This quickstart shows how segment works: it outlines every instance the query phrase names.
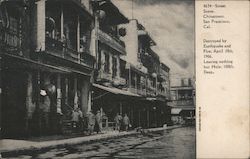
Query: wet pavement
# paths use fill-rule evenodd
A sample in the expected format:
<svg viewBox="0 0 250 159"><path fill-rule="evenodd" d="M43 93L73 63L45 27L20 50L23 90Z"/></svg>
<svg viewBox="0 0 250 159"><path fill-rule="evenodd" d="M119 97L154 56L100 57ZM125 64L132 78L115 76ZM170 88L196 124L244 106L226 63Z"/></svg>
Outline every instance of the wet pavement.
<svg viewBox="0 0 250 159"><path fill-rule="evenodd" d="M48 150L44 150L39 152L34 153L28 152L26 154L9 156L8 158L19 158L24 159L28 158L37 159L53 159L70 158L78 159L87 158L95 159L116 158L120 159L149 158L153 158L160 159L158 158L181 159L195 159L195 127L183 127L175 129L162 131L151 133L145 133L138 135L130 136L121 138L113 139L86 144L69 146L66 146L62 148L56 148Z"/></svg>

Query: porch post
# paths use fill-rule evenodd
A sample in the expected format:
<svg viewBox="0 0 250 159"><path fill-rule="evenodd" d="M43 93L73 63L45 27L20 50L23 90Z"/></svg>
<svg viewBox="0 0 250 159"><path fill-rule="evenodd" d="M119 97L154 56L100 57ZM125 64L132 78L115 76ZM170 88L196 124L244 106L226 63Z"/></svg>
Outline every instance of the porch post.
<svg viewBox="0 0 250 159"><path fill-rule="evenodd" d="M78 104L78 100L77 87L77 78L75 75L74 80L74 109L75 109L79 107Z"/></svg>
<svg viewBox="0 0 250 159"><path fill-rule="evenodd" d="M60 29L61 32L60 37L62 41L65 37L64 36L64 17L63 6L61 3L61 12L60 23L61 29L60 27L61 31Z"/></svg>
<svg viewBox="0 0 250 159"><path fill-rule="evenodd" d="M91 100L91 92L89 91L90 87L89 89L89 84L88 80L84 78L85 79L80 79L82 80L81 95L81 106L83 114L86 115L89 110L90 112L91 108L89 108L89 107L91 103L90 98Z"/></svg>
<svg viewBox="0 0 250 159"><path fill-rule="evenodd" d="M65 81L65 103L68 107L69 102L68 104L69 101L68 100L69 86L68 79L66 76Z"/></svg>
<svg viewBox="0 0 250 159"><path fill-rule="evenodd" d="M120 111L119 109L120 114L122 114L122 104L123 103L119 102L119 107Z"/></svg>
<svg viewBox="0 0 250 159"><path fill-rule="evenodd" d="M61 91L61 76L59 73L57 76L57 113L62 114L61 105L62 92Z"/></svg>
<svg viewBox="0 0 250 159"><path fill-rule="evenodd" d="M35 106L32 102L32 93L33 89L32 80L32 75L29 71L28 73L27 82L27 87L26 102L26 115L25 128L26 132L28 132L29 126L29 121L32 117L32 113L34 112L34 106Z"/></svg>
<svg viewBox="0 0 250 159"><path fill-rule="evenodd" d="M37 1L36 4L37 8L36 13L37 24L35 25L37 26L36 29L36 51L44 51L45 49L45 30L46 26L45 23L45 19L46 1L44 0L39 0L41 1Z"/></svg>
<svg viewBox="0 0 250 159"><path fill-rule="evenodd" d="M147 109L147 125L148 129L150 126L149 122L150 124L149 119L150 121L149 116L149 106Z"/></svg>
<svg viewBox="0 0 250 159"><path fill-rule="evenodd" d="M78 59L79 64L80 62L80 52L79 54L80 50L80 25L79 14L77 17L77 45Z"/></svg>

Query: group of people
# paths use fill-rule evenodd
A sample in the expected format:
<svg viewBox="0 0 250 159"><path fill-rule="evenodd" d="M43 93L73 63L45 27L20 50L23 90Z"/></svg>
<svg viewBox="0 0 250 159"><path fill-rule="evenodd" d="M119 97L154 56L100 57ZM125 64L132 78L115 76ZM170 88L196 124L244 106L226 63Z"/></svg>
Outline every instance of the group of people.
<svg viewBox="0 0 250 159"><path fill-rule="evenodd" d="M87 113L87 117L85 118L84 119L83 114L79 107L77 108L72 111L72 124L73 130L78 131L83 131L85 126L86 128L87 126L87 130L89 135L93 133L95 130L97 133L101 133L102 129L102 119L101 112L98 110L96 113L96 115L91 111Z"/></svg>
<svg viewBox="0 0 250 159"><path fill-rule="evenodd" d="M123 130L128 131L129 127L131 127L130 121L128 115L126 114L125 113L123 118L121 115L122 114L117 113L114 119L115 123L115 130L119 131Z"/></svg>

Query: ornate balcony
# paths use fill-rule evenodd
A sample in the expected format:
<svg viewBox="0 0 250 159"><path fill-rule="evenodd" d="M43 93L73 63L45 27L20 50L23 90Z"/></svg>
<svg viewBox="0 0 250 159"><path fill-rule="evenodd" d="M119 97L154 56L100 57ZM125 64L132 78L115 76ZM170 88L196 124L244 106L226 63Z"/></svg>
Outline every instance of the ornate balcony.
<svg viewBox="0 0 250 159"><path fill-rule="evenodd" d="M93 68L94 64L94 57L91 55L85 52L78 52L65 46L66 45L62 42L58 40L48 37L46 37L45 48L46 53L59 57L63 59L65 59L73 62L76 63Z"/></svg>
<svg viewBox="0 0 250 159"><path fill-rule="evenodd" d="M97 81L110 82L112 81L112 75L109 73L102 71L104 70L99 70L98 73L96 81L97 79Z"/></svg>
<svg viewBox="0 0 250 159"><path fill-rule="evenodd" d="M194 105L194 103L193 99L187 99L185 100L176 100L172 101L172 104L175 106L190 106Z"/></svg>
<svg viewBox="0 0 250 159"><path fill-rule="evenodd" d="M125 47L125 46L124 42L120 40L116 37L106 33L103 31L99 29L98 32L98 39L102 42L106 44L119 52L124 55L126 54Z"/></svg>
<svg viewBox="0 0 250 159"><path fill-rule="evenodd" d="M118 86L119 85L126 85L126 79L121 77L117 77L113 78L113 84Z"/></svg>

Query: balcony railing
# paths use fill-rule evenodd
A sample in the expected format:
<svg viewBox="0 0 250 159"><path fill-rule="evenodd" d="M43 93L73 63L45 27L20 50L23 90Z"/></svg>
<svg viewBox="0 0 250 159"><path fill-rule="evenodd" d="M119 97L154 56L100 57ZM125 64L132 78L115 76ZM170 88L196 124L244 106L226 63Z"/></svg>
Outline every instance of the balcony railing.
<svg viewBox="0 0 250 159"><path fill-rule="evenodd" d="M102 71L104 70L99 70L98 72L97 81L112 81L112 75L109 73Z"/></svg>
<svg viewBox="0 0 250 159"><path fill-rule="evenodd" d="M104 32L105 31L103 31L99 29L98 32L98 39L102 42L108 45L114 49L118 51L123 54L125 54L125 46L124 42L120 40L116 37Z"/></svg>
<svg viewBox="0 0 250 159"><path fill-rule="evenodd" d="M113 79L113 84L116 85L126 85L126 79L121 77L116 77L114 78Z"/></svg>
<svg viewBox="0 0 250 159"><path fill-rule="evenodd" d="M146 89L147 91L147 95L151 96L155 96L156 94L156 89L152 87L148 86Z"/></svg>
<svg viewBox="0 0 250 159"><path fill-rule="evenodd" d="M194 105L194 103L193 99L187 99L185 100L176 100L172 101L172 104L176 106L187 106Z"/></svg>
<svg viewBox="0 0 250 159"><path fill-rule="evenodd" d="M62 42L58 40L48 37L46 37L45 48L46 52L55 56L57 56L70 61L81 64L81 65L85 65L89 67L93 68L94 64L94 57L91 55L87 53L83 52L80 53L73 49L66 47L65 43Z"/></svg>

